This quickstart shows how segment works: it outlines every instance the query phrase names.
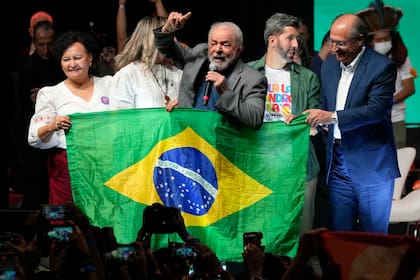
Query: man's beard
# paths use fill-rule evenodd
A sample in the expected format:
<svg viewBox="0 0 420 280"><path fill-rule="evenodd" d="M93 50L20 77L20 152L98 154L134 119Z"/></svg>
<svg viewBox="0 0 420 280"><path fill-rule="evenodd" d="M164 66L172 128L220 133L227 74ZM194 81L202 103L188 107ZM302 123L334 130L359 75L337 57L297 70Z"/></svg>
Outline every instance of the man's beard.
<svg viewBox="0 0 420 280"><path fill-rule="evenodd" d="M214 56L209 57L209 61L212 63L216 64L219 72L221 72L227 69L234 64L238 57L238 55L234 55L230 56L231 57L212 55ZM214 61L214 58L222 58L224 59L220 64L220 60L216 61Z"/></svg>

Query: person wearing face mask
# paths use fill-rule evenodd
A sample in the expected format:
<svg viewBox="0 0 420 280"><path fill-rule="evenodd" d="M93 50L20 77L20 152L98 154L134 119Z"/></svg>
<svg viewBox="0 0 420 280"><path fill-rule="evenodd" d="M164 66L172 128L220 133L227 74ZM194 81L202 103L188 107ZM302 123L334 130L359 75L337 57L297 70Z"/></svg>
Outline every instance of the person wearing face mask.
<svg viewBox="0 0 420 280"><path fill-rule="evenodd" d="M375 34L387 34L384 36L389 37L390 37L389 31L385 30L381 30L374 33L373 38L371 42L371 46L375 49L374 50L384 55L388 55L392 47L392 43L390 39L384 39L387 41L380 41L383 39L378 38L376 38L380 36L375 36Z"/></svg>
<svg viewBox="0 0 420 280"><path fill-rule="evenodd" d="M384 55L386 55L396 63L397 67L397 78L395 88L396 89L393 100L394 102L392 109L391 116L397 148L401 148L407 145L406 144L405 107L406 109L405 101L407 98L415 93L414 76L415 72L412 67L406 47L403 42L399 32L386 30L380 30L374 32L371 42L371 46L378 52Z"/></svg>
<svg viewBox="0 0 420 280"><path fill-rule="evenodd" d="M397 28L399 21L403 14L401 10L388 6L384 6L381 1L377 1L376 5L361 11L357 14L367 23L369 30L369 34L368 41L370 46L377 52L389 57L397 66L397 76L393 101L391 116L395 140L398 149L406 146L406 135L405 112L406 107L405 100L415 93L414 79L416 75L408 56L408 51Z"/></svg>

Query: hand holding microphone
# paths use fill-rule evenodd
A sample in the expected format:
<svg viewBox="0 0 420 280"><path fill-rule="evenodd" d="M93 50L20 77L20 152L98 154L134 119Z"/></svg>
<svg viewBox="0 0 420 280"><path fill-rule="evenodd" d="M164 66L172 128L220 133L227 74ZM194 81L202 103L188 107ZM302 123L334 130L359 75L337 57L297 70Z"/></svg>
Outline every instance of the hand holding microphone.
<svg viewBox="0 0 420 280"><path fill-rule="evenodd" d="M208 104L213 86L214 81L210 80L207 80L206 83L205 90L203 98L203 106L207 106ZM212 62L209 65L209 71L216 71L217 69L217 65Z"/></svg>

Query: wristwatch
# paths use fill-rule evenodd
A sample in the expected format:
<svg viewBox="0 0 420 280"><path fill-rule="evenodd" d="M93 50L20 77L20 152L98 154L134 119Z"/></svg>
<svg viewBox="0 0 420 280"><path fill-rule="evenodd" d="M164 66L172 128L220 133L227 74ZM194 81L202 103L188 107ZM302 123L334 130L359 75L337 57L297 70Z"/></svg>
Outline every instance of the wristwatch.
<svg viewBox="0 0 420 280"><path fill-rule="evenodd" d="M333 124L337 124L338 122L337 114L335 110L333 113L332 111L331 119L331 123Z"/></svg>

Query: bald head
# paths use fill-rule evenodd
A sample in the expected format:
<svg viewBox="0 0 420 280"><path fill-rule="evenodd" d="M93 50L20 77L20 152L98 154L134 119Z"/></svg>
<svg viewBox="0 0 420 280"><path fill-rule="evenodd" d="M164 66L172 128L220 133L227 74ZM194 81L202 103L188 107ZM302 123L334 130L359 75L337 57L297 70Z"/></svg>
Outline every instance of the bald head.
<svg viewBox="0 0 420 280"><path fill-rule="evenodd" d="M330 30L330 34L331 50L336 54L336 59L346 65L350 64L354 59L360 52L365 42L367 30L365 25L362 19L357 16L353 14L344 14L337 17L333 22Z"/></svg>
<svg viewBox="0 0 420 280"><path fill-rule="evenodd" d="M356 15L354 14L344 14L342 15L338 16L334 21L331 27L331 30L342 33L342 32L346 33L349 38L354 38L360 35L360 34L364 35L365 38L367 30L365 25L362 19Z"/></svg>

